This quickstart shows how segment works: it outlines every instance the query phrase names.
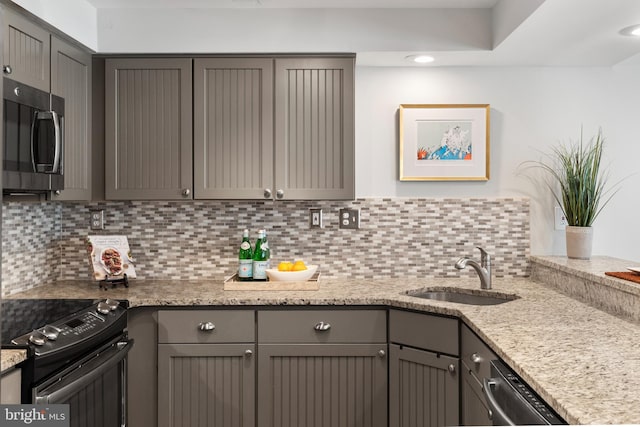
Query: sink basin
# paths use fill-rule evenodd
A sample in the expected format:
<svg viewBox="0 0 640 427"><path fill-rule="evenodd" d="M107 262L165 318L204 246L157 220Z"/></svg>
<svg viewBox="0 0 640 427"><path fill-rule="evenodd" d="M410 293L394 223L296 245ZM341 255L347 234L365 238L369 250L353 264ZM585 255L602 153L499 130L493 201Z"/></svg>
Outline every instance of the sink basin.
<svg viewBox="0 0 640 427"><path fill-rule="evenodd" d="M455 288L429 288L411 291L405 292L409 296L426 299L472 305L495 305L504 303L520 298L516 295L512 294L508 294L490 291L479 291L467 289Z"/></svg>

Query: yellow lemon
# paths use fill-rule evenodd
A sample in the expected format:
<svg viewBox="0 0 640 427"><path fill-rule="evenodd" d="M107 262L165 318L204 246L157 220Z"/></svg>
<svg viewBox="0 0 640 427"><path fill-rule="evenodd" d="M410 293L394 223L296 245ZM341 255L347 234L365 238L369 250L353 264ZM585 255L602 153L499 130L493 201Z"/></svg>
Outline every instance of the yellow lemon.
<svg viewBox="0 0 640 427"><path fill-rule="evenodd" d="M306 270L307 268L304 262L300 260L298 260L293 264L292 269L294 271L299 271Z"/></svg>
<svg viewBox="0 0 640 427"><path fill-rule="evenodd" d="M279 263L278 268L279 271L291 271L293 267L293 263L286 261L284 261Z"/></svg>

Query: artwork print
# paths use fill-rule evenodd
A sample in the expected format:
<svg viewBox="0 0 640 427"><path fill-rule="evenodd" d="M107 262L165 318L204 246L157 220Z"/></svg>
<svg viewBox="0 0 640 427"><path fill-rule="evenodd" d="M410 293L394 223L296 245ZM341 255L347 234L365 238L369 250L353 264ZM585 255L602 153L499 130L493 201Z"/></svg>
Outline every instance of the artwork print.
<svg viewBox="0 0 640 427"><path fill-rule="evenodd" d="M471 121L438 121L422 120L416 122L417 128L417 143L418 147L416 155L418 161L468 161L472 160L472 136Z"/></svg>
<svg viewBox="0 0 640 427"><path fill-rule="evenodd" d="M490 173L490 146L489 141L490 119L490 104L401 104L398 111L399 129L398 139L399 143L399 180L404 181L488 181Z"/></svg>

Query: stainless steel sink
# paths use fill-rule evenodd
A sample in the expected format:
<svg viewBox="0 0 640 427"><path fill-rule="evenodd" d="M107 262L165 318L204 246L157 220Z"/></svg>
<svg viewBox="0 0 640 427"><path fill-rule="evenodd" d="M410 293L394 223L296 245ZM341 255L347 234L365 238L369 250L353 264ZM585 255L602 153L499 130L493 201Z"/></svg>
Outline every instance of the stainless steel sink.
<svg viewBox="0 0 640 427"><path fill-rule="evenodd" d="M413 297L449 302L472 305L495 305L504 303L520 298L516 295L496 292L478 291L469 289L453 288L428 288L411 291L407 291L406 294Z"/></svg>

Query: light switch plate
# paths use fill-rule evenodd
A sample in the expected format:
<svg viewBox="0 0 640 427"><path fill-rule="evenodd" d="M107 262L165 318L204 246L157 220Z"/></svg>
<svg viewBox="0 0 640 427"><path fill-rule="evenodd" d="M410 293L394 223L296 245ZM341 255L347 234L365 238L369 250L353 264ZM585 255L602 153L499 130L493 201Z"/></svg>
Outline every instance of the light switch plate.
<svg viewBox="0 0 640 427"><path fill-rule="evenodd" d="M342 208L339 212L339 227L346 229L360 229L360 210L351 208Z"/></svg>
<svg viewBox="0 0 640 427"><path fill-rule="evenodd" d="M312 208L310 210L309 223L309 227L312 228L323 228L323 224L322 209L318 208Z"/></svg>

